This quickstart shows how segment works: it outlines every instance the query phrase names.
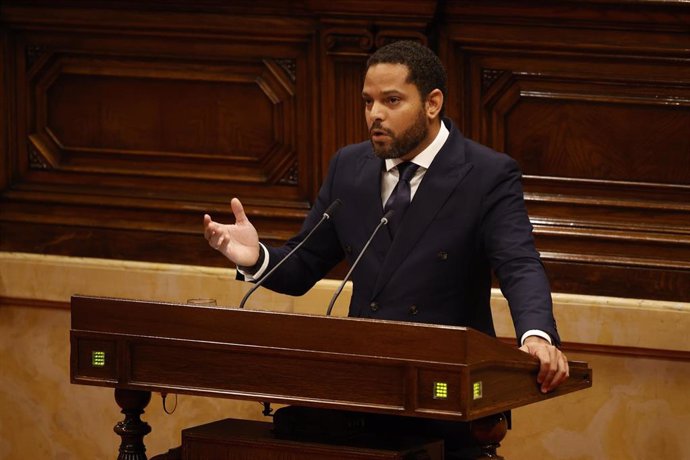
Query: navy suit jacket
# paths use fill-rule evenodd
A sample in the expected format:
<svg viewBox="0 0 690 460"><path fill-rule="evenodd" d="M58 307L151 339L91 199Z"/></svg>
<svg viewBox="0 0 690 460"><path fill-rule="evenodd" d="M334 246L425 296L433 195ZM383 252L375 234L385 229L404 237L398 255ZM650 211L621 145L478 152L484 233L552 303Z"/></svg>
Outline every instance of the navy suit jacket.
<svg viewBox="0 0 690 460"><path fill-rule="evenodd" d="M352 275L353 287L349 316L473 327L488 334L495 335L490 306L491 272L496 274L502 291L508 300L518 339L529 329L538 329L548 333L556 345L559 341L553 316L549 284L532 238L532 227L525 208L519 168L513 159L465 138L450 120L443 119L451 134L428 169L393 240L384 226L376 236ZM263 284L272 290L293 295L302 295L344 258L352 264L383 215L381 196L381 178L383 163L373 152L369 141L342 148L332 159L327 177L300 233L281 248L269 248L269 269L295 246L318 221L327 207L337 198L344 202L332 219L315 232L311 239Z"/></svg>

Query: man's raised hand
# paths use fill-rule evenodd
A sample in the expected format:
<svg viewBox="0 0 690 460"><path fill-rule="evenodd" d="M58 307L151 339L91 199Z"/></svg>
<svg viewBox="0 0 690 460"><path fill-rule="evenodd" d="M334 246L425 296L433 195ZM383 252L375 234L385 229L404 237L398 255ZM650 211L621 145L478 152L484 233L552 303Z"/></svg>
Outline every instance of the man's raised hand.
<svg viewBox="0 0 690 460"><path fill-rule="evenodd" d="M250 267L256 263L259 257L260 248L257 231L248 219L241 203L236 197L231 200L231 206L235 219L235 224L223 224L213 221L210 215L204 214L204 235L210 246L217 250L231 261L237 265Z"/></svg>

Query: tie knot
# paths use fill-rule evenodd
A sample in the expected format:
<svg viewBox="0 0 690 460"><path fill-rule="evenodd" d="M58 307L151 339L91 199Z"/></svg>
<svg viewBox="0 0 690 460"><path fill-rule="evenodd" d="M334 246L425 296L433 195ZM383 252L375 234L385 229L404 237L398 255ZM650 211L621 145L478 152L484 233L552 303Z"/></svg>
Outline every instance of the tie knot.
<svg viewBox="0 0 690 460"><path fill-rule="evenodd" d="M399 174L399 180L406 181L404 182L409 182L414 175L419 166L409 161L405 161L397 165L398 170Z"/></svg>

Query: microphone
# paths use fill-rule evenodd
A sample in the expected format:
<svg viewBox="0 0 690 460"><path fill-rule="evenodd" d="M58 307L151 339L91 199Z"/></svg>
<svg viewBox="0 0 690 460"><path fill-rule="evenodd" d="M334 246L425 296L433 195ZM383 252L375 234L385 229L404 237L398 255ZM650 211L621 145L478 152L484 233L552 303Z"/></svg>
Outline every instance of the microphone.
<svg viewBox="0 0 690 460"><path fill-rule="evenodd" d="M320 220L300 243L296 246L280 261L266 274L246 293L240 303L239 308L242 309L250 295L258 289L263 283L267 279L271 276L274 271L278 268L292 255L302 246L321 225L325 221L330 219L337 209L341 206L342 202L340 199L335 199L324 212Z"/></svg>
<svg viewBox="0 0 690 460"><path fill-rule="evenodd" d="M349 278L373 239L381 227L388 224L390 219L395 211L391 209L383 216L360 252L357 258L353 263L350 269L336 292L333 296L328 307L326 315L330 316L332 309L337 298L340 294Z"/></svg>

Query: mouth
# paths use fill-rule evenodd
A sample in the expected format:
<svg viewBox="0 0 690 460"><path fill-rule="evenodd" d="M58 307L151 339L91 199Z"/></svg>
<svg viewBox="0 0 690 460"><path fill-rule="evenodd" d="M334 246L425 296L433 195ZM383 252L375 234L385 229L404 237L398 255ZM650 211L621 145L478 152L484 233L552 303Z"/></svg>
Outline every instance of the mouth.
<svg viewBox="0 0 690 460"><path fill-rule="evenodd" d="M386 131L382 129L374 129L370 131L371 140L376 141L382 141L386 138L390 138L390 134Z"/></svg>

